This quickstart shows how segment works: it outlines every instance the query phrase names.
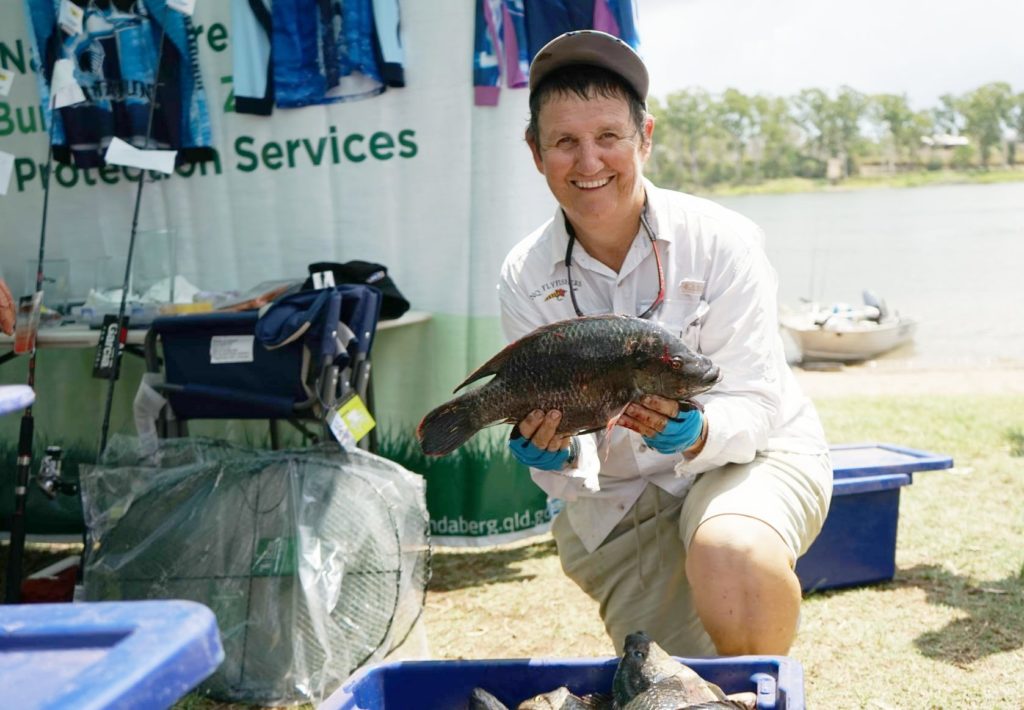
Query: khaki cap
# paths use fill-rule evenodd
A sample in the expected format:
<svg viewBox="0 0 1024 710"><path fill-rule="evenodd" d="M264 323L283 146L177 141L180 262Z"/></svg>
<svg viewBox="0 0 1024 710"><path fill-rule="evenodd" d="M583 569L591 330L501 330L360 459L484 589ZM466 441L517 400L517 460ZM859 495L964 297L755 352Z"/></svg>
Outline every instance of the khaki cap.
<svg viewBox="0 0 1024 710"><path fill-rule="evenodd" d="M619 75L634 89L641 100L646 102L649 85L648 71L639 55L624 41L610 34L595 30L579 30L565 33L551 40L536 54L530 66L529 89L533 92L544 78L557 69L571 65L592 65L604 68Z"/></svg>

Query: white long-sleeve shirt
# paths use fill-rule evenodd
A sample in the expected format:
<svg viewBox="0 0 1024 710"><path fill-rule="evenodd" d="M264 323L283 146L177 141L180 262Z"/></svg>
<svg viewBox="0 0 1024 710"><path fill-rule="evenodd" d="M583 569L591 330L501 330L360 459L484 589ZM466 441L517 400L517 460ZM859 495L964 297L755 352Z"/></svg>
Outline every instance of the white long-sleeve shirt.
<svg viewBox="0 0 1024 710"><path fill-rule="evenodd" d="M576 468L563 473L530 469L533 480L551 496L573 502L567 509L571 525L589 551L596 549L639 497L648 481L677 496L685 495L697 474L731 463L750 463L757 452L772 450L816 454L829 451L814 405L804 396L786 361L777 318L777 277L764 252L764 232L752 221L711 201L657 187L645 180L648 203L647 217L657 240L665 274L665 303L650 317L680 336L693 349L706 355L722 370L722 380L709 392L699 396L708 425L708 438L700 454L686 461L681 454L665 455L647 447L639 434L616 426L609 435L595 434L581 437L581 451ZM560 208L553 218L514 247L505 259L498 286L504 334L512 342L544 324L575 317L564 263L568 238ZM618 273L596 260L577 241L572 258L573 289L581 311L587 315L606 313L640 314L653 302L658 291L657 265L650 240L641 226Z"/></svg>

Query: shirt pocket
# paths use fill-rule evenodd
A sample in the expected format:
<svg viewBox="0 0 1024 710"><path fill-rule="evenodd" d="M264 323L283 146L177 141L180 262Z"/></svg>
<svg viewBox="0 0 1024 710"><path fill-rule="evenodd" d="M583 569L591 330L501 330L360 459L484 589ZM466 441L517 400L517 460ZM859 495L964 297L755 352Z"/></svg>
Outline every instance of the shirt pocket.
<svg viewBox="0 0 1024 710"><path fill-rule="evenodd" d="M678 337L693 351L700 352L700 334L703 323L710 308L708 302L703 298L687 298L670 298L665 301L658 318L658 323Z"/></svg>

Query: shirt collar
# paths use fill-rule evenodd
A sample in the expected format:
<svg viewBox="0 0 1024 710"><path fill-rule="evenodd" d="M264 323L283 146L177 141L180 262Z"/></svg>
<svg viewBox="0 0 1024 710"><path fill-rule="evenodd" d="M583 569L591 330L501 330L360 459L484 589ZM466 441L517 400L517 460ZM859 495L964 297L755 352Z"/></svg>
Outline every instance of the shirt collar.
<svg viewBox="0 0 1024 710"><path fill-rule="evenodd" d="M648 202L647 219L658 241L671 244L674 240L674 234L669 230L662 230L658 215L665 215L666 199L662 190L645 177L643 181ZM561 206L556 204L555 211L549 234L549 260L552 274L557 266L564 263L569 237L565 225L565 220Z"/></svg>

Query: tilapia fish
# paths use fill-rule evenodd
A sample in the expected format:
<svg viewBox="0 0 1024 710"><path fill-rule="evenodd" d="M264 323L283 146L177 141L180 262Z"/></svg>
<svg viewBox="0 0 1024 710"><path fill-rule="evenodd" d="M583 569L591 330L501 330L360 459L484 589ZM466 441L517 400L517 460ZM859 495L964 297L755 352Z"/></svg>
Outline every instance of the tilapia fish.
<svg viewBox="0 0 1024 710"><path fill-rule="evenodd" d="M564 686L523 701L517 706L517 710L707 710L717 709L752 710L756 704L756 695L750 692L736 693L728 696L716 685L705 680L689 667L672 657L641 631L626 636L623 656L619 661L613 678L611 694L599 693L577 696ZM470 710L509 710L500 700L481 688L475 688L472 692L469 705Z"/></svg>
<svg viewBox="0 0 1024 710"><path fill-rule="evenodd" d="M425 455L441 456L455 450L484 427L501 422L518 423L536 408L545 411L556 409L562 413L558 434L574 434L605 429L631 402L648 393L682 401L709 390L719 380L719 369L707 358L692 351L682 341L654 322L630 316L602 315L570 319L543 326L503 349L456 387L456 391L477 380L494 375L487 383L454 398L425 415L417 430L417 437Z"/></svg>
<svg viewBox="0 0 1024 710"><path fill-rule="evenodd" d="M642 632L637 632L626 636L623 655L617 667L613 680L612 693L616 710L695 710L699 708L748 708L753 706L742 701L729 698L718 686L703 679L693 670L675 659Z"/></svg>

